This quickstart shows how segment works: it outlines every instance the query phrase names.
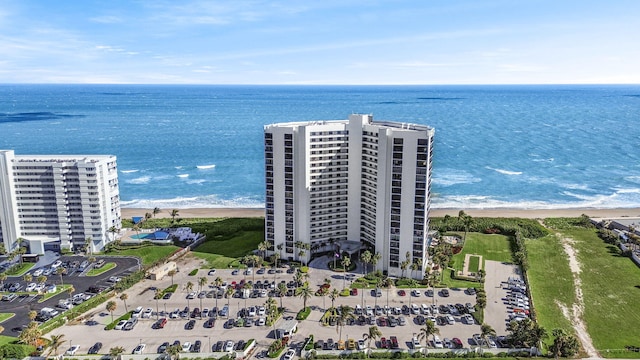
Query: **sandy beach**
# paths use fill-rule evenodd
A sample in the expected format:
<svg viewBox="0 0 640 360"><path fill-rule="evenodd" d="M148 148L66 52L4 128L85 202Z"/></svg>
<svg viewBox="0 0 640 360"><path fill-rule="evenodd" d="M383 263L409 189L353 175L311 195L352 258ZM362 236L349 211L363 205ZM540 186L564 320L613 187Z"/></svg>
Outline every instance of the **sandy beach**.
<svg viewBox="0 0 640 360"><path fill-rule="evenodd" d="M607 218L640 217L640 208L608 209L593 209L588 209L465 209L466 213L474 217L509 217L532 218L563 217L575 217L585 214L594 218ZM179 209L179 217L184 218L234 217L264 217L264 209L258 208L188 208L186 209ZM144 216L147 212L151 213L153 209L127 208L121 208L123 218L130 218L136 216ZM461 209L432 209L430 212L432 217L441 217L446 215L457 216ZM161 212L155 217L164 218L170 217L170 213L172 209L161 209Z"/></svg>

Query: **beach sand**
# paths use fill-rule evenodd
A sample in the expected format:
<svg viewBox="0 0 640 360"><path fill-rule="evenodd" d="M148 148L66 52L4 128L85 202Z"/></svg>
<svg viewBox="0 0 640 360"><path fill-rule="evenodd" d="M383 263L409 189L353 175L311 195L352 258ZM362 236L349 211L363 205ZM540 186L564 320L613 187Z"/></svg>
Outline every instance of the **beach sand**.
<svg viewBox="0 0 640 360"><path fill-rule="evenodd" d="M640 217L640 208L610 209L592 209L587 209L479 209L464 209L465 212L473 217L509 217L532 218L565 217L577 217L585 214L593 218L609 218ZM187 209L179 209L179 218L243 217L264 217L264 209L258 208L189 208ZM152 209L128 208L121 208L122 216L129 219L135 216L144 216L147 212L152 213ZM433 217L442 217L446 215L457 217L460 209L431 209L429 214ZM169 218L172 209L161 209L161 212L154 217L160 218Z"/></svg>

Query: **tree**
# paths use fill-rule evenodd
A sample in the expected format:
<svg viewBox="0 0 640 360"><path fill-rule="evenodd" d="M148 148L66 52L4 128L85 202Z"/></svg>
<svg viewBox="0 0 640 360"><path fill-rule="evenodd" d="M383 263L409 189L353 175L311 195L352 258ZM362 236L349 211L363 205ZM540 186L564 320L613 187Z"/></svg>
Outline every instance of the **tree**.
<svg viewBox="0 0 640 360"><path fill-rule="evenodd" d="M194 285L191 281L188 281L185 285L185 287L184 287L187 293L188 293L192 292ZM188 307L190 307L190 300L188 295L187 297Z"/></svg>
<svg viewBox="0 0 640 360"><path fill-rule="evenodd" d="M344 257L341 262L341 264L343 268L343 288L346 288L346 278L347 270L351 263L351 260L349 256L344 256Z"/></svg>
<svg viewBox="0 0 640 360"><path fill-rule="evenodd" d="M173 209L170 213L170 215L172 219L172 223L175 223L175 219L179 214L179 210L177 209Z"/></svg>
<svg viewBox="0 0 640 360"><path fill-rule="evenodd" d="M487 338L489 337L487 336L494 336L496 335L496 331L489 325L485 323L484 322L481 326L481 337L484 341L485 344L488 344Z"/></svg>
<svg viewBox="0 0 640 360"><path fill-rule="evenodd" d="M525 318L524 320L518 321L512 321L507 324L507 331L511 333L508 336L509 343L514 346L526 348L539 345L540 341L548 337L547 331L529 318Z"/></svg>
<svg viewBox="0 0 640 360"><path fill-rule="evenodd" d="M161 209L159 207L155 207L152 212L153 217L154 217L161 212Z"/></svg>
<svg viewBox="0 0 640 360"><path fill-rule="evenodd" d="M28 273L23 276L23 280L27 283L31 282L33 279L33 275L32 275L29 273Z"/></svg>
<svg viewBox="0 0 640 360"><path fill-rule="evenodd" d="M28 316L30 320L30 321L34 321L38 314L38 312L34 310L32 310L28 312Z"/></svg>
<svg viewBox="0 0 640 360"><path fill-rule="evenodd" d="M113 316L113 312L115 312L117 305L115 301L108 301L106 305L106 309L109 313L110 312L112 318L112 322L114 321Z"/></svg>
<svg viewBox="0 0 640 360"><path fill-rule="evenodd" d="M172 359L179 359L180 353L182 349L181 349L180 345L176 344L177 345L170 345L167 349L167 354L169 354L170 355Z"/></svg>
<svg viewBox="0 0 640 360"><path fill-rule="evenodd" d="M110 348L109 352L109 356L113 359L117 358L125 352L125 350L123 347L119 346L115 347Z"/></svg>
<svg viewBox="0 0 640 360"><path fill-rule="evenodd" d="M253 286L251 283L247 282L242 286L243 293L244 292L250 291L253 287ZM247 298L250 296L244 296L244 293L243 296L245 300L245 309L247 306Z"/></svg>
<svg viewBox="0 0 640 360"><path fill-rule="evenodd" d="M205 277L200 277L198 280L199 289L201 289L198 291L202 291L203 287L208 283L208 279ZM199 296L200 302L200 307L202 310L202 298L203 297Z"/></svg>
<svg viewBox="0 0 640 360"><path fill-rule="evenodd" d="M382 256L380 253L376 253L372 255L371 263L373 266L372 272L373 271L375 271L376 266L377 268L377 263L381 260Z"/></svg>
<svg viewBox="0 0 640 360"><path fill-rule="evenodd" d="M276 268L278 267L278 262L281 256L280 253L277 252L273 254L274 263ZM274 277L275 279L275 275L274 273Z"/></svg>
<svg viewBox="0 0 640 360"><path fill-rule="evenodd" d="M145 217L144 215L145 221L146 221L152 218L153 217L152 213L149 212L145 213Z"/></svg>
<svg viewBox="0 0 640 360"><path fill-rule="evenodd" d="M389 293L391 288L394 284L394 280L389 277L386 277L383 282L383 286L386 287L387 291L386 292L386 305L389 306Z"/></svg>
<svg viewBox="0 0 640 360"><path fill-rule="evenodd" d="M575 336L567 333L564 329L559 329L557 328L552 330L552 335L554 338L553 344L551 345L549 349L556 359L560 357L570 357L574 355L578 352L580 346L578 341Z"/></svg>
<svg viewBox="0 0 640 360"><path fill-rule="evenodd" d="M339 339L343 339L341 337L343 327L345 326L348 319L354 319L355 317L353 310L350 306L342 305L339 308L336 325L337 327L337 332L339 329Z"/></svg>
<svg viewBox="0 0 640 360"><path fill-rule="evenodd" d="M154 298L156 301L156 319L159 320L159 300L161 297L163 293L163 291L157 288L156 288L154 292ZM126 302L125 305L126 307Z"/></svg>
<svg viewBox="0 0 640 360"><path fill-rule="evenodd" d="M265 258L266 258L268 247L269 249L269 244L267 241L263 241L258 244L258 249L261 253L262 251L262 257Z"/></svg>
<svg viewBox="0 0 640 360"><path fill-rule="evenodd" d="M174 285L174 277L177 273L177 271L175 269L168 271L168 275L171 277L172 285Z"/></svg>
<svg viewBox="0 0 640 360"><path fill-rule="evenodd" d="M53 352L55 357L57 357L57 353L59 349L64 343L64 334L59 334L57 335L52 335L49 342L49 349L47 353L47 357Z"/></svg>
<svg viewBox="0 0 640 360"><path fill-rule="evenodd" d="M364 340L368 340L368 346L370 349L371 345L371 341L375 341L376 340L382 336L382 333L376 325L369 327L368 333L363 334L363 338Z"/></svg>
<svg viewBox="0 0 640 360"><path fill-rule="evenodd" d="M26 328L22 330L18 338L21 343L29 345L36 346L38 339L42 336L42 332L39 327L38 323L34 321L31 321Z"/></svg>
<svg viewBox="0 0 640 360"><path fill-rule="evenodd" d="M92 254L92 249L91 242L92 244L92 239L90 236L86 238L84 242L84 250L85 254L90 253L88 254Z"/></svg>
<svg viewBox="0 0 640 360"><path fill-rule="evenodd" d="M137 223L133 225L132 230L136 232L136 239L139 239L139 235L140 227L138 223Z"/></svg>
<svg viewBox="0 0 640 360"><path fill-rule="evenodd" d="M405 275L405 272L411 262L410 257L411 259L411 255L409 251L407 251L405 255L405 259L401 264L402 276L404 279Z"/></svg>
<svg viewBox="0 0 640 360"><path fill-rule="evenodd" d="M128 299L128 295L126 293L122 293L119 297L119 299L123 301L125 307L125 311L128 312L128 307L126 301Z"/></svg>
<svg viewBox="0 0 640 360"><path fill-rule="evenodd" d="M61 266L56 269L55 273L60 276L60 281L61 285L64 285L63 280L63 276L66 272L67 271L65 267L64 267Z"/></svg>
<svg viewBox="0 0 640 360"><path fill-rule="evenodd" d="M461 209L458 215L459 221L461 221L464 227L464 232L463 243L466 242L466 237L470 227L472 226L474 222L473 218L469 215L468 215L462 210Z"/></svg>
<svg viewBox="0 0 640 360"><path fill-rule="evenodd" d="M424 339L425 341L425 346L427 345L429 336L440 333L439 329L438 329L432 321L427 319L425 322L425 326L420 329L420 332L418 336L418 340L420 341Z"/></svg>
<svg viewBox="0 0 640 360"><path fill-rule="evenodd" d="M213 283L218 289L222 286L223 282L223 280L219 276L215 278ZM217 293L215 297L216 305L216 309L218 306L218 298Z"/></svg>
<svg viewBox="0 0 640 360"><path fill-rule="evenodd" d="M368 249L361 254L360 259L363 264L363 274L364 276L367 272L368 274L368 264L371 262L373 254L372 256L372 254Z"/></svg>
<svg viewBox="0 0 640 360"><path fill-rule="evenodd" d="M112 242L116 241L115 240L116 235L118 234L120 230L116 227L115 226L111 226L108 230L108 232L112 234Z"/></svg>
<svg viewBox="0 0 640 360"><path fill-rule="evenodd" d="M69 298L71 302L72 295L75 291L75 289L73 285L69 285L71 286L66 290L69 294Z"/></svg>
<svg viewBox="0 0 640 360"><path fill-rule="evenodd" d="M0 273L0 287L4 288L4 282L7 280L8 276L5 272L1 272L3 273Z"/></svg>
<svg viewBox="0 0 640 360"><path fill-rule="evenodd" d="M234 292L234 289L230 286L226 288L225 293L226 298L227 296L228 301L227 306L230 307L230 300ZM228 318L230 315L230 310L228 313Z"/></svg>
<svg viewBox="0 0 640 360"><path fill-rule="evenodd" d="M282 251L284 247L285 246L281 243L282 244L278 244L276 247L278 250L280 254L279 258L282 258ZM276 266L277 268L277 265Z"/></svg>
<svg viewBox="0 0 640 360"><path fill-rule="evenodd" d="M313 295L312 291L309 287L309 286L305 284L305 286L299 287L297 290L297 296L301 297L303 300L303 310L307 308L306 304L307 304L308 299Z"/></svg>
<svg viewBox="0 0 640 360"><path fill-rule="evenodd" d="M283 297L285 296L287 292L287 288L285 283L278 283L276 290L277 290L277 293L280 298L280 308L283 309L284 309L282 301L283 301Z"/></svg>
<svg viewBox="0 0 640 360"><path fill-rule="evenodd" d="M332 308L335 308L334 304L336 299L337 299L339 295L339 291L335 288L330 292L329 296L331 300L332 304Z"/></svg>

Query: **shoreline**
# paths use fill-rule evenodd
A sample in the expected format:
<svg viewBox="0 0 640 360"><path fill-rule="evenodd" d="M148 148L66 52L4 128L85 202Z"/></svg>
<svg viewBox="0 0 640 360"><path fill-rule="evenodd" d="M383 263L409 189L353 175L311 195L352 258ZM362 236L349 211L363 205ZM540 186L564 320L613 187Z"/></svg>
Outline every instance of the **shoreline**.
<svg viewBox="0 0 640 360"><path fill-rule="evenodd" d="M535 219L558 217L578 217L585 214L593 218L640 218L640 208L615 208L611 209L591 208L561 209L524 209L496 208L494 209L464 209L465 213L473 217L511 217ZM177 209L179 213L178 217L183 218L250 217L264 217L264 208L185 208L183 209ZM152 213L153 209L133 208L121 208L121 213L123 218L130 218L136 216L144 216L147 212ZM460 209L430 209L430 217L442 217L446 215L457 217ZM154 217L159 218L171 218L170 213L172 209L161 209L161 212Z"/></svg>

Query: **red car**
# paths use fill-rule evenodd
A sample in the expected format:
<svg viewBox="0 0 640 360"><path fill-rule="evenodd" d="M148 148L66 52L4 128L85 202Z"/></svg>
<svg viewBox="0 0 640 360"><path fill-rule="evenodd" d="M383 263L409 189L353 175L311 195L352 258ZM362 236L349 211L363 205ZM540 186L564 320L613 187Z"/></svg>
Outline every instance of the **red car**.
<svg viewBox="0 0 640 360"><path fill-rule="evenodd" d="M399 290L398 293L398 295L402 296L406 296L406 294L405 290Z"/></svg>
<svg viewBox="0 0 640 360"><path fill-rule="evenodd" d="M391 336L390 338L391 344L391 348L396 349L399 347L399 344L396 336Z"/></svg>
<svg viewBox="0 0 640 360"><path fill-rule="evenodd" d="M353 296L357 296L358 294L358 289L356 288L352 288L350 294Z"/></svg>
<svg viewBox="0 0 640 360"><path fill-rule="evenodd" d="M167 320L166 318L162 318L157 321L156 326L157 329L163 329L167 322Z"/></svg>
<svg viewBox="0 0 640 360"><path fill-rule="evenodd" d="M384 349L388 349L389 348L389 344L387 339L384 337L383 336L380 340L380 347Z"/></svg>

